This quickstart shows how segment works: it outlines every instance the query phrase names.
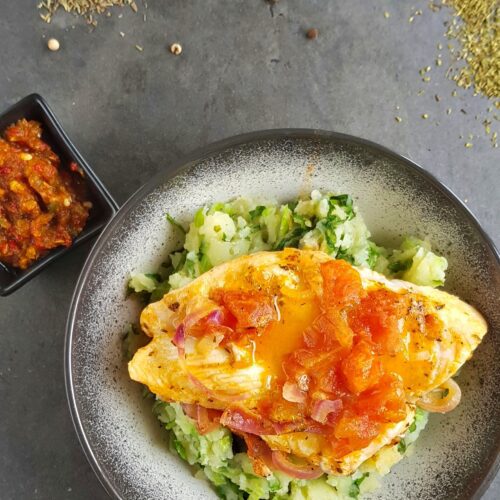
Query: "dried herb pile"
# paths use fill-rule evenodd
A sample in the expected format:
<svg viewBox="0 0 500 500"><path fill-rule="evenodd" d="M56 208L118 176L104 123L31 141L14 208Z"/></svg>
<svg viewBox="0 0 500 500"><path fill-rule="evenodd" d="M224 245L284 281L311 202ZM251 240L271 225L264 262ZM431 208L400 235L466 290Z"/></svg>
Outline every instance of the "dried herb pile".
<svg viewBox="0 0 500 500"><path fill-rule="evenodd" d="M38 4L38 8L42 10L40 16L45 22L50 23L53 15L58 9L62 8L67 12L77 14L85 17L90 24L96 24L93 15L96 14L104 14L110 7L117 6L130 6L134 12L137 12L137 6L135 0L43 0Z"/></svg>
<svg viewBox="0 0 500 500"><path fill-rule="evenodd" d="M448 39L457 41L459 44L450 44L449 48L453 62L447 75L461 87L466 88L473 86L476 93L495 99L500 98L500 2L496 0L442 0L442 5L451 7L454 11L454 16L448 26L446 34ZM500 107L498 99L495 106Z"/></svg>

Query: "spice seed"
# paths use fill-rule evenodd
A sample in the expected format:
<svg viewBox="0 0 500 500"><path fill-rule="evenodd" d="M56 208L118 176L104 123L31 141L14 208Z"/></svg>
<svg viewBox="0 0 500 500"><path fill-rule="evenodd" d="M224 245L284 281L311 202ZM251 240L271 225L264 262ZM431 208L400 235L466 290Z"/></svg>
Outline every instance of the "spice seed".
<svg viewBox="0 0 500 500"><path fill-rule="evenodd" d="M60 44L58 40L54 38L50 38L52 39L49 39L47 45L49 50L52 51L58 51L60 48Z"/></svg>
<svg viewBox="0 0 500 500"><path fill-rule="evenodd" d="M307 31L306 35L308 39L313 40L319 37L319 30L316 28L312 28Z"/></svg>
<svg viewBox="0 0 500 500"><path fill-rule="evenodd" d="M399 123L403 122L402 121L402 118L398 116L395 116L395 121Z"/></svg>
<svg viewBox="0 0 500 500"><path fill-rule="evenodd" d="M170 52L176 56L181 54L182 50L182 46L178 43L173 43L170 47Z"/></svg>

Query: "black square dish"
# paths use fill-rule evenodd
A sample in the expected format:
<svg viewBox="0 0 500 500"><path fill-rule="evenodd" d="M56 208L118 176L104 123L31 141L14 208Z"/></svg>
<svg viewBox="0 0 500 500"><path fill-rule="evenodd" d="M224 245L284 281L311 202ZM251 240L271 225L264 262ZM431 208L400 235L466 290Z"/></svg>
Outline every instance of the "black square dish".
<svg viewBox="0 0 500 500"><path fill-rule="evenodd" d="M117 211L117 204L69 139L52 111L44 99L36 94L31 94L12 106L0 115L0 135L10 125L23 118L40 122L42 126L42 138L53 150L59 157L61 161L61 168L69 168L69 163L74 162L83 170L88 189L89 198L93 205L90 211L89 217L83 230L75 239L70 247L60 247L52 250L24 270L16 269L4 264L0 263L0 296L5 296L13 292L32 278L53 261L78 245L98 234Z"/></svg>

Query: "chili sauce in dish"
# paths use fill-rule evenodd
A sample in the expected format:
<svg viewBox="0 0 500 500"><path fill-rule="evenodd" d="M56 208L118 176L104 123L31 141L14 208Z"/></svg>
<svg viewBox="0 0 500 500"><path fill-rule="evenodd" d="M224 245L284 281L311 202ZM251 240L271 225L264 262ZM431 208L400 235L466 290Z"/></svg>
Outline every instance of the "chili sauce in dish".
<svg viewBox="0 0 500 500"><path fill-rule="evenodd" d="M26 269L50 250L60 246L69 247L86 224L92 204L89 200L82 169L73 161L68 169L61 167L61 161L48 144L42 140L42 128L39 122L22 119L7 128L0 139L0 262L19 269Z"/></svg>

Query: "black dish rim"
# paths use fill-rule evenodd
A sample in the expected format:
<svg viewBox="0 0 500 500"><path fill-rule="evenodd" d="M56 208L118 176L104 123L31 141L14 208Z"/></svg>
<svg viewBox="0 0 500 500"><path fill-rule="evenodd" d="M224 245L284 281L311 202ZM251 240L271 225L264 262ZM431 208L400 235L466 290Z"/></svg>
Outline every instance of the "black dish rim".
<svg viewBox="0 0 500 500"><path fill-rule="evenodd" d="M203 159L222 152L226 149L264 140L291 139L321 139L354 144L375 151L399 163L410 171L418 174L444 195L450 202L477 231L495 259L498 271L500 274L500 253L489 236L469 209L447 186L422 167L403 155L371 141L346 134L318 129L285 128L254 131L223 139L195 150L174 163L167 171L161 170L133 194L127 200L96 241L83 267L73 294L66 325L64 370L66 393L73 423L83 450L95 474L110 497L117 500L123 500L112 479L108 477L97 460L85 434L78 410L73 383L71 359L75 318L82 291L93 263L107 240L108 235L118 226L129 212L148 194L161 183L169 180ZM469 500L480 500L500 469L500 437L498 435L495 454L484 468L482 473L475 481L472 495L463 498Z"/></svg>

